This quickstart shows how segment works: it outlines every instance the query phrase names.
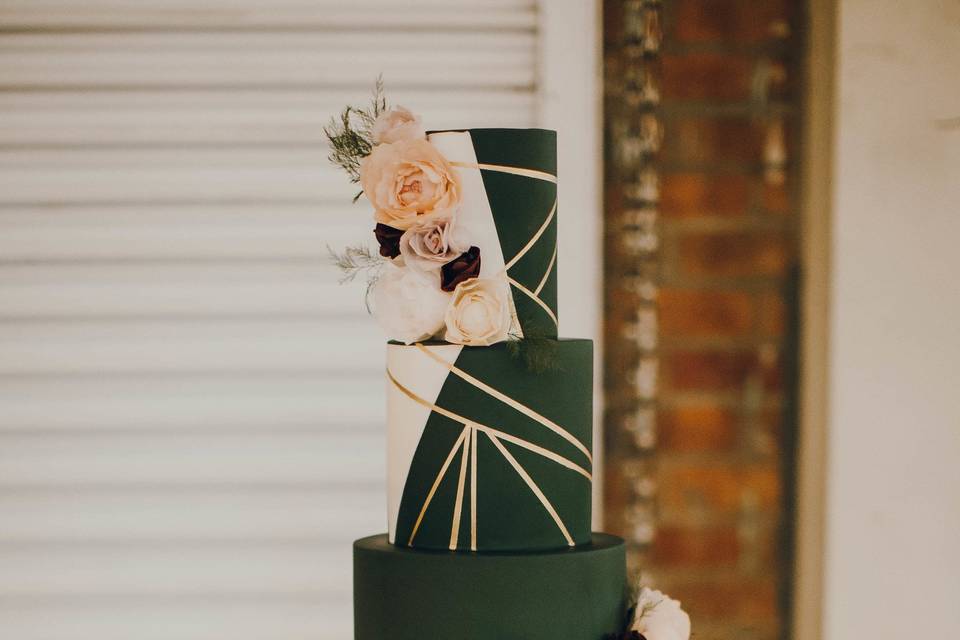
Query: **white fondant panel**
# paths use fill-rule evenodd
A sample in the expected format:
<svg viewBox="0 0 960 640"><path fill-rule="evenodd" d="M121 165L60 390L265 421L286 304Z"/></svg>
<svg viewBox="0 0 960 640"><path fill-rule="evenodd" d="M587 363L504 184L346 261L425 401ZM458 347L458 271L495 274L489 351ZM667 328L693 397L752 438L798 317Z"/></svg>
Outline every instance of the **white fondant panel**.
<svg viewBox="0 0 960 640"><path fill-rule="evenodd" d="M480 278L506 279L505 260L480 169L475 167L478 162L470 132L439 132L427 136L431 143L451 162L467 165L455 167L461 179L462 190L461 209L458 215L458 226L468 232L472 245L479 247L481 251L481 263ZM510 333L522 337L521 328L517 322L512 297L507 295L513 320Z"/></svg>
<svg viewBox="0 0 960 640"><path fill-rule="evenodd" d="M387 403L387 485L388 531L390 543L394 542L397 519L403 492L410 466L431 412L429 408L413 400L401 391L388 378ZM417 346L387 345L387 366L390 373L397 381L413 393L434 405L449 371L424 354ZM442 344L425 346L447 362L455 362L463 346Z"/></svg>

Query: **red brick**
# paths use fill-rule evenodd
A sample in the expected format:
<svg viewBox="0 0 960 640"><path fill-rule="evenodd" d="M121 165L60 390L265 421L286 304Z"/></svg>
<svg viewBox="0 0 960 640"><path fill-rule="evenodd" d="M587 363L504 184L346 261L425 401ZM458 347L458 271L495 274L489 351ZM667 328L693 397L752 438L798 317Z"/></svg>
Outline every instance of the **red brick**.
<svg viewBox="0 0 960 640"><path fill-rule="evenodd" d="M719 336L734 337L747 334L753 328L753 304L750 294L738 291L725 291L662 289L659 294L658 301L660 330L663 337L702 337Z"/></svg>
<svg viewBox="0 0 960 640"><path fill-rule="evenodd" d="M664 157L673 162L682 162L728 166L730 162L757 165L762 162L763 132L757 124L746 118L736 117L684 117L670 120L666 124L666 134L664 140Z"/></svg>
<svg viewBox="0 0 960 640"><path fill-rule="evenodd" d="M673 34L680 42L697 43L707 42L736 44L751 44L784 36L784 25L789 23L792 8L789 0L764 0L760 2L753 0L676 0L673 21L675 26Z"/></svg>
<svg viewBox="0 0 960 640"><path fill-rule="evenodd" d="M663 175L660 182L660 211L663 216L685 218L700 216L729 216L744 215L749 205L749 197L750 183L748 177L740 174L724 175L707 175L695 173L678 173Z"/></svg>
<svg viewBox="0 0 960 640"><path fill-rule="evenodd" d="M779 234L754 232L717 233L689 235L680 239L679 246L679 265L682 272L689 275L712 277L745 277L778 276L783 274L787 266L790 255L785 239Z"/></svg>
<svg viewBox="0 0 960 640"><path fill-rule="evenodd" d="M658 443L661 450L678 452L719 451L731 449L737 441L738 431L738 417L735 411L729 407L713 402L701 402L696 404L673 407L662 407L659 412L657 421Z"/></svg>
<svg viewBox="0 0 960 640"><path fill-rule="evenodd" d="M775 621L778 615L777 587L774 576L769 575L759 578L752 578L733 576L726 578L707 578L699 577L695 580L669 579L661 581L660 587L672 597L681 601L685 610L697 621L731 620L744 624L752 624Z"/></svg>
<svg viewBox="0 0 960 640"><path fill-rule="evenodd" d="M760 332L767 337L781 337L785 334L787 319L787 306L782 294L775 292L767 292L760 295L758 301L758 317Z"/></svg>
<svg viewBox="0 0 960 640"><path fill-rule="evenodd" d="M751 375L760 376L766 390L776 390L782 386L782 372L779 363L763 364L754 352L749 350L695 350L683 349L661 353L660 357L659 380L662 392L709 391L740 391Z"/></svg>
<svg viewBox="0 0 960 640"><path fill-rule="evenodd" d="M792 205L790 195L786 183L774 184L764 182L762 197L763 207L765 211L781 215L790 213L792 209Z"/></svg>
<svg viewBox="0 0 960 640"><path fill-rule="evenodd" d="M735 462L698 464L677 462L668 464L664 463L658 467L659 487L658 497L660 508L665 517L686 515L693 509L705 509L710 516L735 518L741 509L744 498L748 495L757 500L757 507L762 512L768 512L776 509L781 499L781 482L778 467L773 463L744 464Z"/></svg>
<svg viewBox="0 0 960 640"><path fill-rule="evenodd" d="M734 565L738 559L740 543L735 527L729 526L702 528L693 528L669 526L660 526L654 540L652 558L660 567L684 567L711 568Z"/></svg>
<svg viewBox="0 0 960 640"><path fill-rule="evenodd" d="M747 101L750 97L753 62L750 58L740 55L709 53L690 53L681 55L664 54L661 59L662 70L661 93L664 100L668 101L701 100L724 101Z"/></svg>

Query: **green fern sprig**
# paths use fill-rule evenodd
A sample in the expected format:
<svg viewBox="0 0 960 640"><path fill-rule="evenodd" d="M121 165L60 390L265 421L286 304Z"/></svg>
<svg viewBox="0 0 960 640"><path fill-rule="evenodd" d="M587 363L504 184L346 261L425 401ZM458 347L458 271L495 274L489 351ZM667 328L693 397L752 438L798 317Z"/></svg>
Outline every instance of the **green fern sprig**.
<svg viewBox="0 0 960 640"><path fill-rule="evenodd" d="M328 157L331 162L345 171L350 179L351 183L358 183L360 179L360 167L362 160L373 151L372 129L377 118L389 108L384 93L382 76L376 80L370 105L363 107L348 106L337 116L332 118L330 122L324 129L324 133L329 141L331 149ZM362 192L354 198L356 202Z"/></svg>
<svg viewBox="0 0 960 640"><path fill-rule="evenodd" d="M527 370L536 374L562 371L558 351L558 344L556 338L544 328L534 323L524 323L524 335L511 334L506 344L507 350L512 358L522 361Z"/></svg>

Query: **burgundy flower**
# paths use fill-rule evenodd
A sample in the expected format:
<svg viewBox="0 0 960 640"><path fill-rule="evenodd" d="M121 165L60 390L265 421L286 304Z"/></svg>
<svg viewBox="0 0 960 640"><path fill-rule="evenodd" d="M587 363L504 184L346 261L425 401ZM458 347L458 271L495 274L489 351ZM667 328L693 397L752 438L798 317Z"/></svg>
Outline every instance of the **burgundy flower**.
<svg viewBox="0 0 960 640"><path fill-rule="evenodd" d="M380 255L386 258L394 258L400 254L400 239L403 234L403 230L397 229L385 224L377 223L374 230L375 235L380 247L379 251Z"/></svg>
<svg viewBox="0 0 960 640"><path fill-rule="evenodd" d="M605 640L646 640L644 635L635 630L629 630L631 631L626 631L621 634L611 634L606 636Z"/></svg>
<svg viewBox="0 0 960 640"><path fill-rule="evenodd" d="M480 254L480 250L477 246L472 246L466 252L443 266L441 270L441 290L448 292L452 292L462 282L479 276L481 263Z"/></svg>

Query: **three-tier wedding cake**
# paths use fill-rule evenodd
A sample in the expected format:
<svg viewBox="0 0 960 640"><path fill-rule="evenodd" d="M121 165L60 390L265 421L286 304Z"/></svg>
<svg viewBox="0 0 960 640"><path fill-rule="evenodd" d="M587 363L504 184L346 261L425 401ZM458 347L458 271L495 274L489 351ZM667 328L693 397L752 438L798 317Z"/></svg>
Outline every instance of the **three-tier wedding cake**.
<svg viewBox="0 0 960 640"><path fill-rule="evenodd" d="M373 206L379 252L348 248L336 261L350 275L367 270L374 314L391 339L386 349L388 533L361 539L354 543L355 639L360 640L435 640L451 638L482 640L599 640L623 635L628 608L623 540L591 530L593 344L589 339L558 339L556 132L540 129L476 129L424 132L417 117L404 109L389 109L379 97L371 111L349 110L326 131L334 148L330 158L349 172Z"/></svg>

